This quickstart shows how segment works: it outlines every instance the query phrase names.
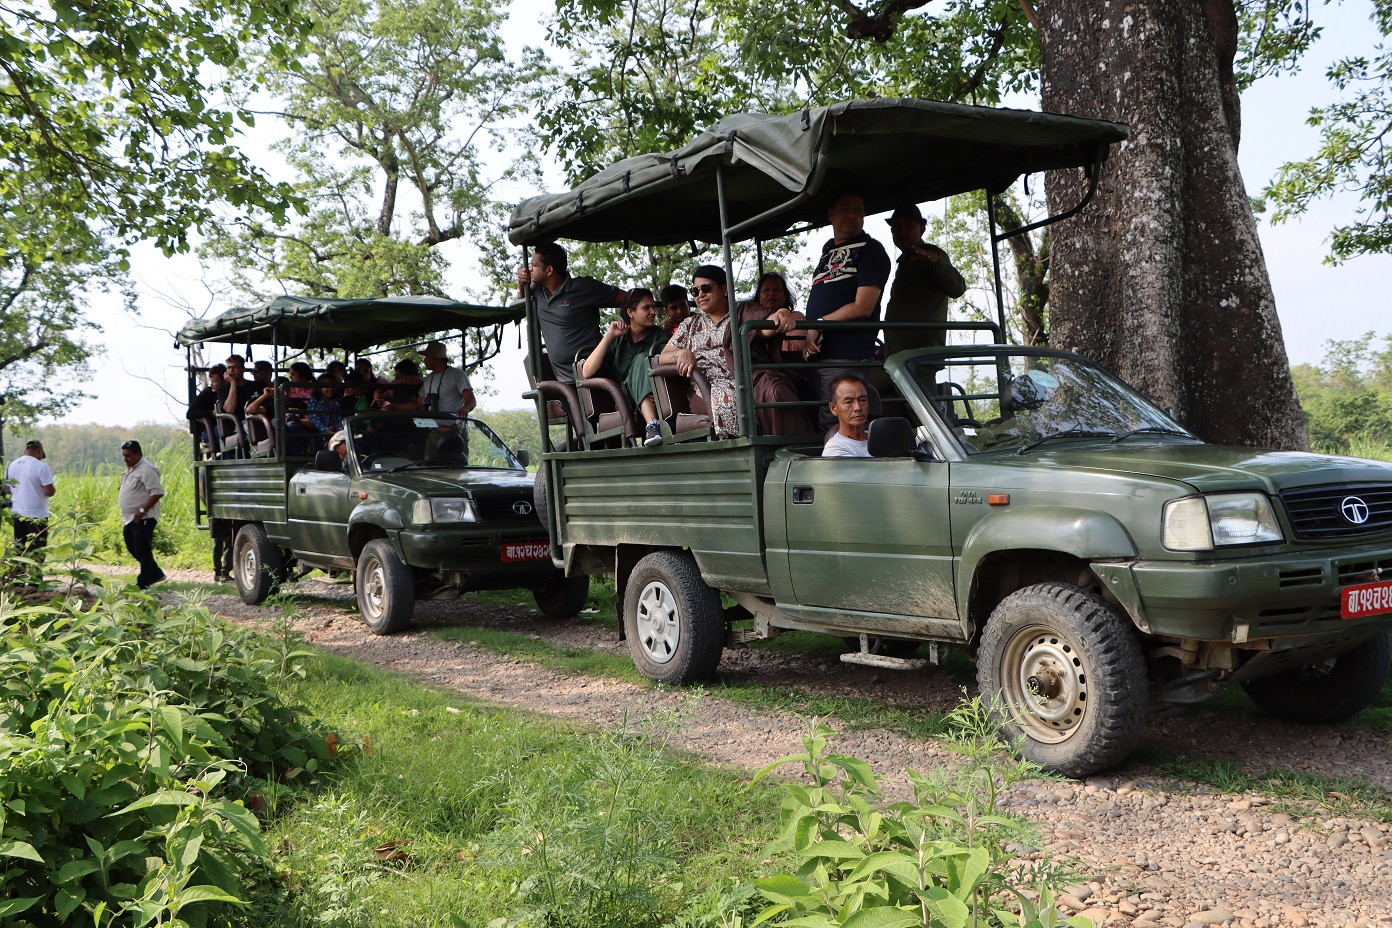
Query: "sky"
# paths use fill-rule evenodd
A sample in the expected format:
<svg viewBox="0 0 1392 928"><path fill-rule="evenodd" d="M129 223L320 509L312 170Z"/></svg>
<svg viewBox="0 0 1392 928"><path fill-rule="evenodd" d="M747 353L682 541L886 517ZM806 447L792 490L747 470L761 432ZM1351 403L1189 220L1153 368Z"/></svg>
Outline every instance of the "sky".
<svg viewBox="0 0 1392 928"><path fill-rule="evenodd" d="M107 353L93 365L97 376L85 389L97 397L77 404L63 418L64 422L130 426L139 422L172 422L181 418L185 404L184 351L174 345L172 335L188 318L190 310L210 316L230 307L211 301L208 284L218 277L187 255L168 260L151 248L139 245L132 254L132 267L141 291L138 319L126 314L115 300L95 300L92 317L105 328L101 340ZM1351 221L1357 200L1350 194L1317 203L1303 218L1277 227L1259 218L1261 239L1291 364L1316 363L1324 356L1327 341L1353 339L1367 332L1392 333L1388 317L1392 256L1361 257L1336 267L1326 264L1328 234L1336 224ZM1378 36L1367 20L1368 3L1350 0L1342 5L1316 8L1315 17L1326 28L1300 73L1261 80L1242 96L1243 137L1238 158L1249 193L1258 193L1282 162L1304 157L1315 149L1319 135L1304 122L1311 107L1331 99L1324 72L1330 62L1349 55L1370 53ZM492 393L481 400L483 410L526 407L520 395L526 388L515 331L509 329L504 352L490 362ZM550 7L544 0L514 0L512 22L504 34L513 49L539 42L538 12ZM449 283L461 299L467 287L478 288L460 242L443 246L452 265ZM255 163L275 163L279 157L265 150L272 136L260 135L243 144ZM865 225L869 233L886 244L891 240L883 217L870 217ZM518 199L545 191L519 190L510 193Z"/></svg>

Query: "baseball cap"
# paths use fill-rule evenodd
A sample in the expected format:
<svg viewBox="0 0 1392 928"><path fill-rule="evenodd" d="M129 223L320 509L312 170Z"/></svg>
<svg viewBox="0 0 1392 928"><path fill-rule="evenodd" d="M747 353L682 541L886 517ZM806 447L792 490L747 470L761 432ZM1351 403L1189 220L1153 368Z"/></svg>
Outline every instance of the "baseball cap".
<svg viewBox="0 0 1392 928"><path fill-rule="evenodd" d="M431 358L444 359L447 357L447 350L445 345L439 341L430 341L421 352L423 356Z"/></svg>
<svg viewBox="0 0 1392 928"><path fill-rule="evenodd" d="M331 451L341 444L346 444L346 436L345 431L340 429L331 436L328 443L328 447Z"/></svg>
<svg viewBox="0 0 1392 928"><path fill-rule="evenodd" d="M923 216L919 208L916 204L905 204L896 208L890 218L890 221L907 218L921 223L925 221Z"/></svg>
<svg viewBox="0 0 1392 928"><path fill-rule="evenodd" d="M27 440L25 447L26 451L31 450L37 450L39 459L43 459L45 455L42 443L36 439Z"/></svg>

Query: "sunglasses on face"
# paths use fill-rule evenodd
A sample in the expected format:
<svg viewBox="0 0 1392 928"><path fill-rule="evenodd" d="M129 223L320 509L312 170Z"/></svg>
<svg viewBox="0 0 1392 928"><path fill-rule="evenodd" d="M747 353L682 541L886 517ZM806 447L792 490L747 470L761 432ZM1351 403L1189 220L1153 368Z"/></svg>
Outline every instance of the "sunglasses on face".
<svg viewBox="0 0 1392 928"><path fill-rule="evenodd" d="M706 283L698 285L693 285L692 290L692 294L709 294L715 289L715 285L711 283Z"/></svg>

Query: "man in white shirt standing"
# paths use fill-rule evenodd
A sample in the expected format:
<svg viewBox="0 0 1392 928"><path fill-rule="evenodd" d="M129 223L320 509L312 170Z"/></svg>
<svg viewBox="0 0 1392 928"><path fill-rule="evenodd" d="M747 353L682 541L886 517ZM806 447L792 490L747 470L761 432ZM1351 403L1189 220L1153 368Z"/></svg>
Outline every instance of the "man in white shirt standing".
<svg viewBox="0 0 1392 928"><path fill-rule="evenodd" d="M165 579L165 574L156 563L153 552L153 538L160 511L160 501L165 494L160 478L160 471L154 464L143 457L140 442L129 439L121 444L121 454L127 469L121 476L118 503L123 523L123 537L128 550L140 565L136 586L142 590Z"/></svg>
<svg viewBox="0 0 1392 928"><path fill-rule="evenodd" d="M20 557L42 559L42 550L48 543L49 498L53 497L56 491L53 475L45 460L46 455L40 440L28 440L23 454L8 465L5 477L12 482L11 499L16 550ZM41 579L42 571L39 567L36 579Z"/></svg>
<svg viewBox="0 0 1392 928"><path fill-rule="evenodd" d="M867 387L860 378L852 375L844 375L831 382L832 400L828 406L838 421L837 433L826 441L822 453L822 457L869 457L867 425L870 407Z"/></svg>
<svg viewBox="0 0 1392 928"><path fill-rule="evenodd" d="M425 366L428 372L419 392L425 401L427 411L452 415L465 419L476 406L476 399L467 375L463 370L448 365L446 345L438 341L430 341L422 352Z"/></svg>

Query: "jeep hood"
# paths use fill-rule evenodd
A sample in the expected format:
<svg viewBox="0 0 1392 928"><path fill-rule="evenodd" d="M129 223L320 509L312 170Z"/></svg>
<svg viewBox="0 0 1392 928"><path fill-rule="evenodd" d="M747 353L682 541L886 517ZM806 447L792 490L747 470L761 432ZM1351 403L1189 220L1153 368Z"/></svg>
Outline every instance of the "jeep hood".
<svg viewBox="0 0 1392 928"><path fill-rule="evenodd" d="M1271 494L1290 488L1323 485L1370 483L1392 483L1392 464L1356 458L1204 444L1131 439L1114 445L1109 442L1064 442L1039 448L1016 458L1020 461L1077 470L1098 470L1151 476L1182 481L1202 492L1260 489Z"/></svg>
<svg viewBox="0 0 1392 928"><path fill-rule="evenodd" d="M427 496L442 497L467 495L476 496L499 492L515 495L520 491L531 492L534 484L534 474L498 469L483 469L440 468L436 469L418 469L389 473L368 473L363 479L380 481L384 484L418 492Z"/></svg>

